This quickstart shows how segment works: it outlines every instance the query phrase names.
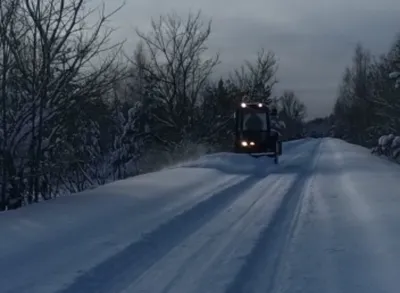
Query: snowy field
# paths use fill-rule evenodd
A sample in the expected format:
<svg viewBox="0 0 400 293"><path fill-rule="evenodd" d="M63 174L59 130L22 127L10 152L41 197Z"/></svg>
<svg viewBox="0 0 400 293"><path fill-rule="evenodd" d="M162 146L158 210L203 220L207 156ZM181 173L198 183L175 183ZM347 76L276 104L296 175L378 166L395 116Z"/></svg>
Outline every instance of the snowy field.
<svg viewBox="0 0 400 293"><path fill-rule="evenodd" d="M207 155L198 160L153 173L113 183L82 193L30 206L0 214L0 293L11 293L212 293L300 292L305 293L398 293L400 286L400 166L370 154L369 150L334 139L307 139L286 143L280 165L274 165L271 158L254 159L248 156L226 153Z"/></svg>

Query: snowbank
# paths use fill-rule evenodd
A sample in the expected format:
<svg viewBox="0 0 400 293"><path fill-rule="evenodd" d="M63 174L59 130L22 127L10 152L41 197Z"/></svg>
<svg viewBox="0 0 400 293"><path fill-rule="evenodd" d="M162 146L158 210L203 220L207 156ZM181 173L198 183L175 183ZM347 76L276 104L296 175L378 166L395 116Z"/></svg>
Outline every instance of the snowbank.
<svg viewBox="0 0 400 293"><path fill-rule="evenodd" d="M274 166L273 160L268 157L260 157L256 159L246 154L241 154L229 153L219 153L206 155L196 160L177 165L177 167L194 168L202 168L215 169L225 173L246 174L255 174L261 170L265 172L265 166L269 165ZM309 144L314 140L304 139L297 140L283 143L283 154L282 158L285 159L285 153L293 150L297 148L309 148Z"/></svg>

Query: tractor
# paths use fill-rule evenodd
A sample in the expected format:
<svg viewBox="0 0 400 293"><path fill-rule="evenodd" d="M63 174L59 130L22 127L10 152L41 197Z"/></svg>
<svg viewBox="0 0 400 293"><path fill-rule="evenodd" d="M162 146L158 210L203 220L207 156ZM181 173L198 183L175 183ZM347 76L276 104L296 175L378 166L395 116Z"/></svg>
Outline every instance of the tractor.
<svg viewBox="0 0 400 293"><path fill-rule="evenodd" d="M276 108L272 108L264 103L243 103L235 109L235 130L234 153L245 153L257 158L265 156L273 157L276 165L279 161L279 157L282 153L282 144L279 131L275 126L277 119L277 112Z"/></svg>

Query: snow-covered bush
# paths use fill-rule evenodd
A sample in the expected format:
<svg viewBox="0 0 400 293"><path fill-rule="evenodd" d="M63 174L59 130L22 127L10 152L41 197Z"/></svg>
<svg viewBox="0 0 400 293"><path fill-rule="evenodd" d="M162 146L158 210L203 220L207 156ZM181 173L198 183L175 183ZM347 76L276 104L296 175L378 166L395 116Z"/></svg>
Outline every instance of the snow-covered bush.
<svg viewBox="0 0 400 293"><path fill-rule="evenodd" d="M383 155L389 158L397 160L400 156L400 136L396 136L393 134L388 134L390 135L385 135L381 136L378 140L377 146L376 146L371 149L371 153L381 155Z"/></svg>
<svg viewBox="0 0 400 293"><path fill-rule="evenodd" d="M397 160L400 156L400 136L395 136L392 142L391 148L392 150L392 157Z"/></svg>

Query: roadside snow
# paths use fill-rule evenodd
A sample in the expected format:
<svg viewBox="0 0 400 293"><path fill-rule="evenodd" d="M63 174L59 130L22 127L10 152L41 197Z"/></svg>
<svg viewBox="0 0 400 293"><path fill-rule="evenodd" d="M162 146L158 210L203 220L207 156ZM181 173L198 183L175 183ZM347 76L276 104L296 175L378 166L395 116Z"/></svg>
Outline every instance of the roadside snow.
<svg viewBox="0 0 400 293"><path fill-rule="evenodd" d="M0 292L31 293L50 293L70 282L79 275L121 251L131 244L142 239L144 234L153 230L185 211L212 197L230 186L241 182L251 175L251 171L238 174L220 167L227 155L221 154L224 159L219 161L219 155L214 155L213 159L216 163L205 168L187 167L166 169L162 171L139 176L105 185L88 191L48 201L0 214L0 234L3 235L0 244ZM254 159L247 156L240 158L240 162L249 165L254 164ZM273 163L267 159L260 159L258 163L262 162L262 167ZM229 164L236 164L235 159L231 159Z"/></svg>

